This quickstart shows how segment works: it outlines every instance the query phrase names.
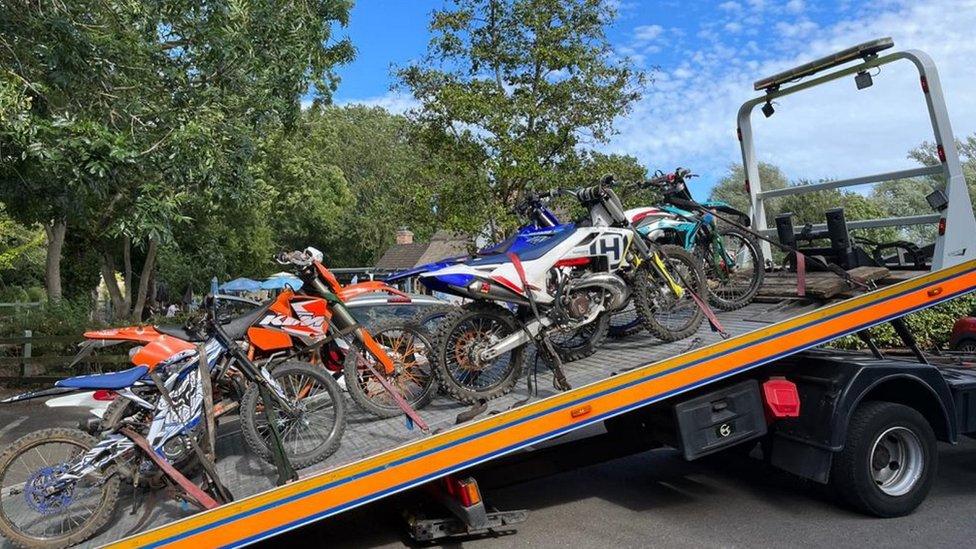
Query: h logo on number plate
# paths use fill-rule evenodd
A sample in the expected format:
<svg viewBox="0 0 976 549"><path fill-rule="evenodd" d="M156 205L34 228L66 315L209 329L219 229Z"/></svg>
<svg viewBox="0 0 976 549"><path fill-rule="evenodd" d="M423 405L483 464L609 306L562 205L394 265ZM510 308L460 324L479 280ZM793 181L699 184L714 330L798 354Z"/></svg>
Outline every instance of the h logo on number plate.
<svg viewBox="0 0 976 549"><path fill-rule="evenodd" d="M589 251L591 255L603 255L607 257L610 265L616 265L622 260L623 251L622 240L619 235L607 235L596 240L590 244Z"/></svg>

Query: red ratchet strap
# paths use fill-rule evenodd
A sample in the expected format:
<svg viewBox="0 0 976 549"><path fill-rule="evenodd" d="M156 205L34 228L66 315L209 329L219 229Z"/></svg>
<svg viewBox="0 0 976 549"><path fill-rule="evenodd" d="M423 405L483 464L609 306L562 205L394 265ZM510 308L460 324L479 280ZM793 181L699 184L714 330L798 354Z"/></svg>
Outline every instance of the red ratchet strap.
<svg viewBox="0 0 976 549"><path fill-rule="evenodd" d="M369 360L365 360L365 365L374 377L394 400L398 406L419 429L425 433L429 432L429 427L426 423L420 416L400 394L399 391L390 384L383 375L378 372Z"/></svg>
<svg viewBox="0 0 976 549"><path fill-rule="evenodd" d="M686 290L709 321L712 331L720 334L724 338L728 338L729 334L724 329L716 315L702 298L695 292L687 288Z"/></svg>
<svg viewBox="0 0 976 549"><path fill-rule="evenodd" d="M805 264L805 256L801 252L797 251L795 252L796 262L797 284L797 293L798 297L805 297L805 277L806 273Z"/></svg>
<svg viewBox="0 0 976 549"><path fill-rule="evenodd" d="M187 478L153 450L146 439L126 426L118 431L130 439L169 477L177 483L184 492L195 500L202 507L207 510L215 508L219 506L218 502Z"/></svg>
<svg viewBox="0 0 976 549"><path fill-rule="evenodd" d="M520 281L522 285L522 289L523 293L527 293L529 290L529 285L528 285L524 269L521 261L517 254L513 252L509 252L507 255L512 262L515 269L519 277Z"/></svg>

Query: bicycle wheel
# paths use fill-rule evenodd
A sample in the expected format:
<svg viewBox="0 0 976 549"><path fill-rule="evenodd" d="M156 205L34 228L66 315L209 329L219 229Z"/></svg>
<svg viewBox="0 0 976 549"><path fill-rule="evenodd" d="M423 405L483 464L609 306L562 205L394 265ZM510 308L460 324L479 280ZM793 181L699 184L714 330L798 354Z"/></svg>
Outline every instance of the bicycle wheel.
<svg viewBox="0 0 976 549"><path fill-rule="evenodd" d="M464 306L443 321L437 337L437 365L436 372L445 391L457 400L468 403L496 398L510 392L516 383L522 370L524 358L524 346L519 346L490 360L480 359L480 352L493 343L519 330L518 322L510 311L494 304L481 302L474 302Z"/></svg>
<svg viewBox="0 0 976 549"><path fill-rule="evenodd" d="M667 271L674 282L684 290L683 295L678 297L667 280L651 265L651 261L644 261L634 276L635 288L634 301L638 316L645 328L662 341L675 341L688 337L696 332L704 318L704 313L687 290L693 290L702 300L707 298L705 282L700 261L680 247L672 245L659 246L659 253Z"/></svg>
<svg viewBox="0 0 976 549"><path fill-rule="evenodd" d="M271 377L291 404L293 410L284 410L276 402L270 415L276 422L285 454L295 469L304 468L321 461L333 454L339 447L346 423L344 402L338 385L325 369L295 360L276 365L271 372ZM242 431L247 445L257 454L269 462L273 462L271 447L272 433L268 425L257 383L250 383L242 400L241 417Z"/></svg>
<svg viewBox="0 0 976 549"><path fill-rule="evenodd" d="M705 260L705 274L709 292L709 302L717 308L724 311L732 311L743 307L751 302L761 287L764 277L764 264L758 245L751 236L735 228L728 228L719 233L723 244L724 252L713 250Z"/></svg>
<svg viewBox="0 0 976 549"><path fill-rule="evenodd" d="M62 475L98 442L95 438L77 429L51 428L33 432L15 441L0 457L0 533L14 544L25 547L59 548L80 543L92 537L109 521L117 503L121 481L112 468L79 479L67 480Z"/></svg>
<svg viewBox="0 0 976 549"><path fill-rule="evenodd" d="M438 387L433 372L433 348L429 335L419 325L391 319L379 322L370 330L371 335L394 363L394 371L388 375L384 374L384 367L358 340L354 341L344 360L343 374L349 394L358 406L378 417L395 417L403 414L403 410L367 366L368 363L415 410L423 408L430 402Z"/></svg>

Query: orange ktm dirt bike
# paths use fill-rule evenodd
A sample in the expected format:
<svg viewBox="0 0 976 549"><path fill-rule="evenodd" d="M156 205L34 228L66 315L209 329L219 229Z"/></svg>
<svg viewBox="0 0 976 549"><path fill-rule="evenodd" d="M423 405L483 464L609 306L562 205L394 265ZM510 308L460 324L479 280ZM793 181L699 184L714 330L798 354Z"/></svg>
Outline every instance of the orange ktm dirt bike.
<svg viewBox="0 0 976 549"><path fill-rule="evenodd" d="M286 343L282 334L292 339L292 351L320 361L329 369L337 372L341 363L342 378L351 397L361 408L379 417L393 417L403 414L423 431L428 431L427 423L415 412L430 402L437 390L433 371L432 346L424 329L419 324L394 320L379 322L367 331L353 317L343 302L352 295L379 291L409 297L382 282L367 282L344 287L322 263L321 253L311 247L303 251L282 253L275 257L279 263L293 266L303 283L303 291L311 295L297 295L288 288L280 294L271 310L275 314L266 316L249 334L250 343L263 353L283 352Z"/></svg>

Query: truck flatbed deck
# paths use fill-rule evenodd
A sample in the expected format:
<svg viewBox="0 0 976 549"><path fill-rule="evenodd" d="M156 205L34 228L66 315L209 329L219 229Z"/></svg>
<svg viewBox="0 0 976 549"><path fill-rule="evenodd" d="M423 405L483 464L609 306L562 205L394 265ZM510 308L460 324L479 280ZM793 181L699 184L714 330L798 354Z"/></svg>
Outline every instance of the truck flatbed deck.
<svg viewBox="0 0 976 549"><path fill-rule="evenodd" d="M117 546L236 546L254 542L515 451L525 447L693 389L906 314L976 290L976 261L969 261L825 306L754 304L740 310L718 315L730 337L723 339L704 325L696 337L666 345L641 334L609 343L591 357L564 366L573 389L559 394L551 388L549 372L539 372L538 395L521 406L512 407L527 396L525 381L512 393L489 403L489 413L457 426L454 418L468 407L441 396L421 411L435 433L426 436L415 430L408 430L400 418L379 421L354 411L338 452L323 463L300 472L302 479L286 486L273 487L274 469L255 456L247 454L234 424L228 421L220 431L218 470L238 500L213 510L193 515L172 503L161 503L153 510L146 527L157 527L123 540L140 518L126 513L109 529L89 542L92 546L116 542Z"/></svg>

